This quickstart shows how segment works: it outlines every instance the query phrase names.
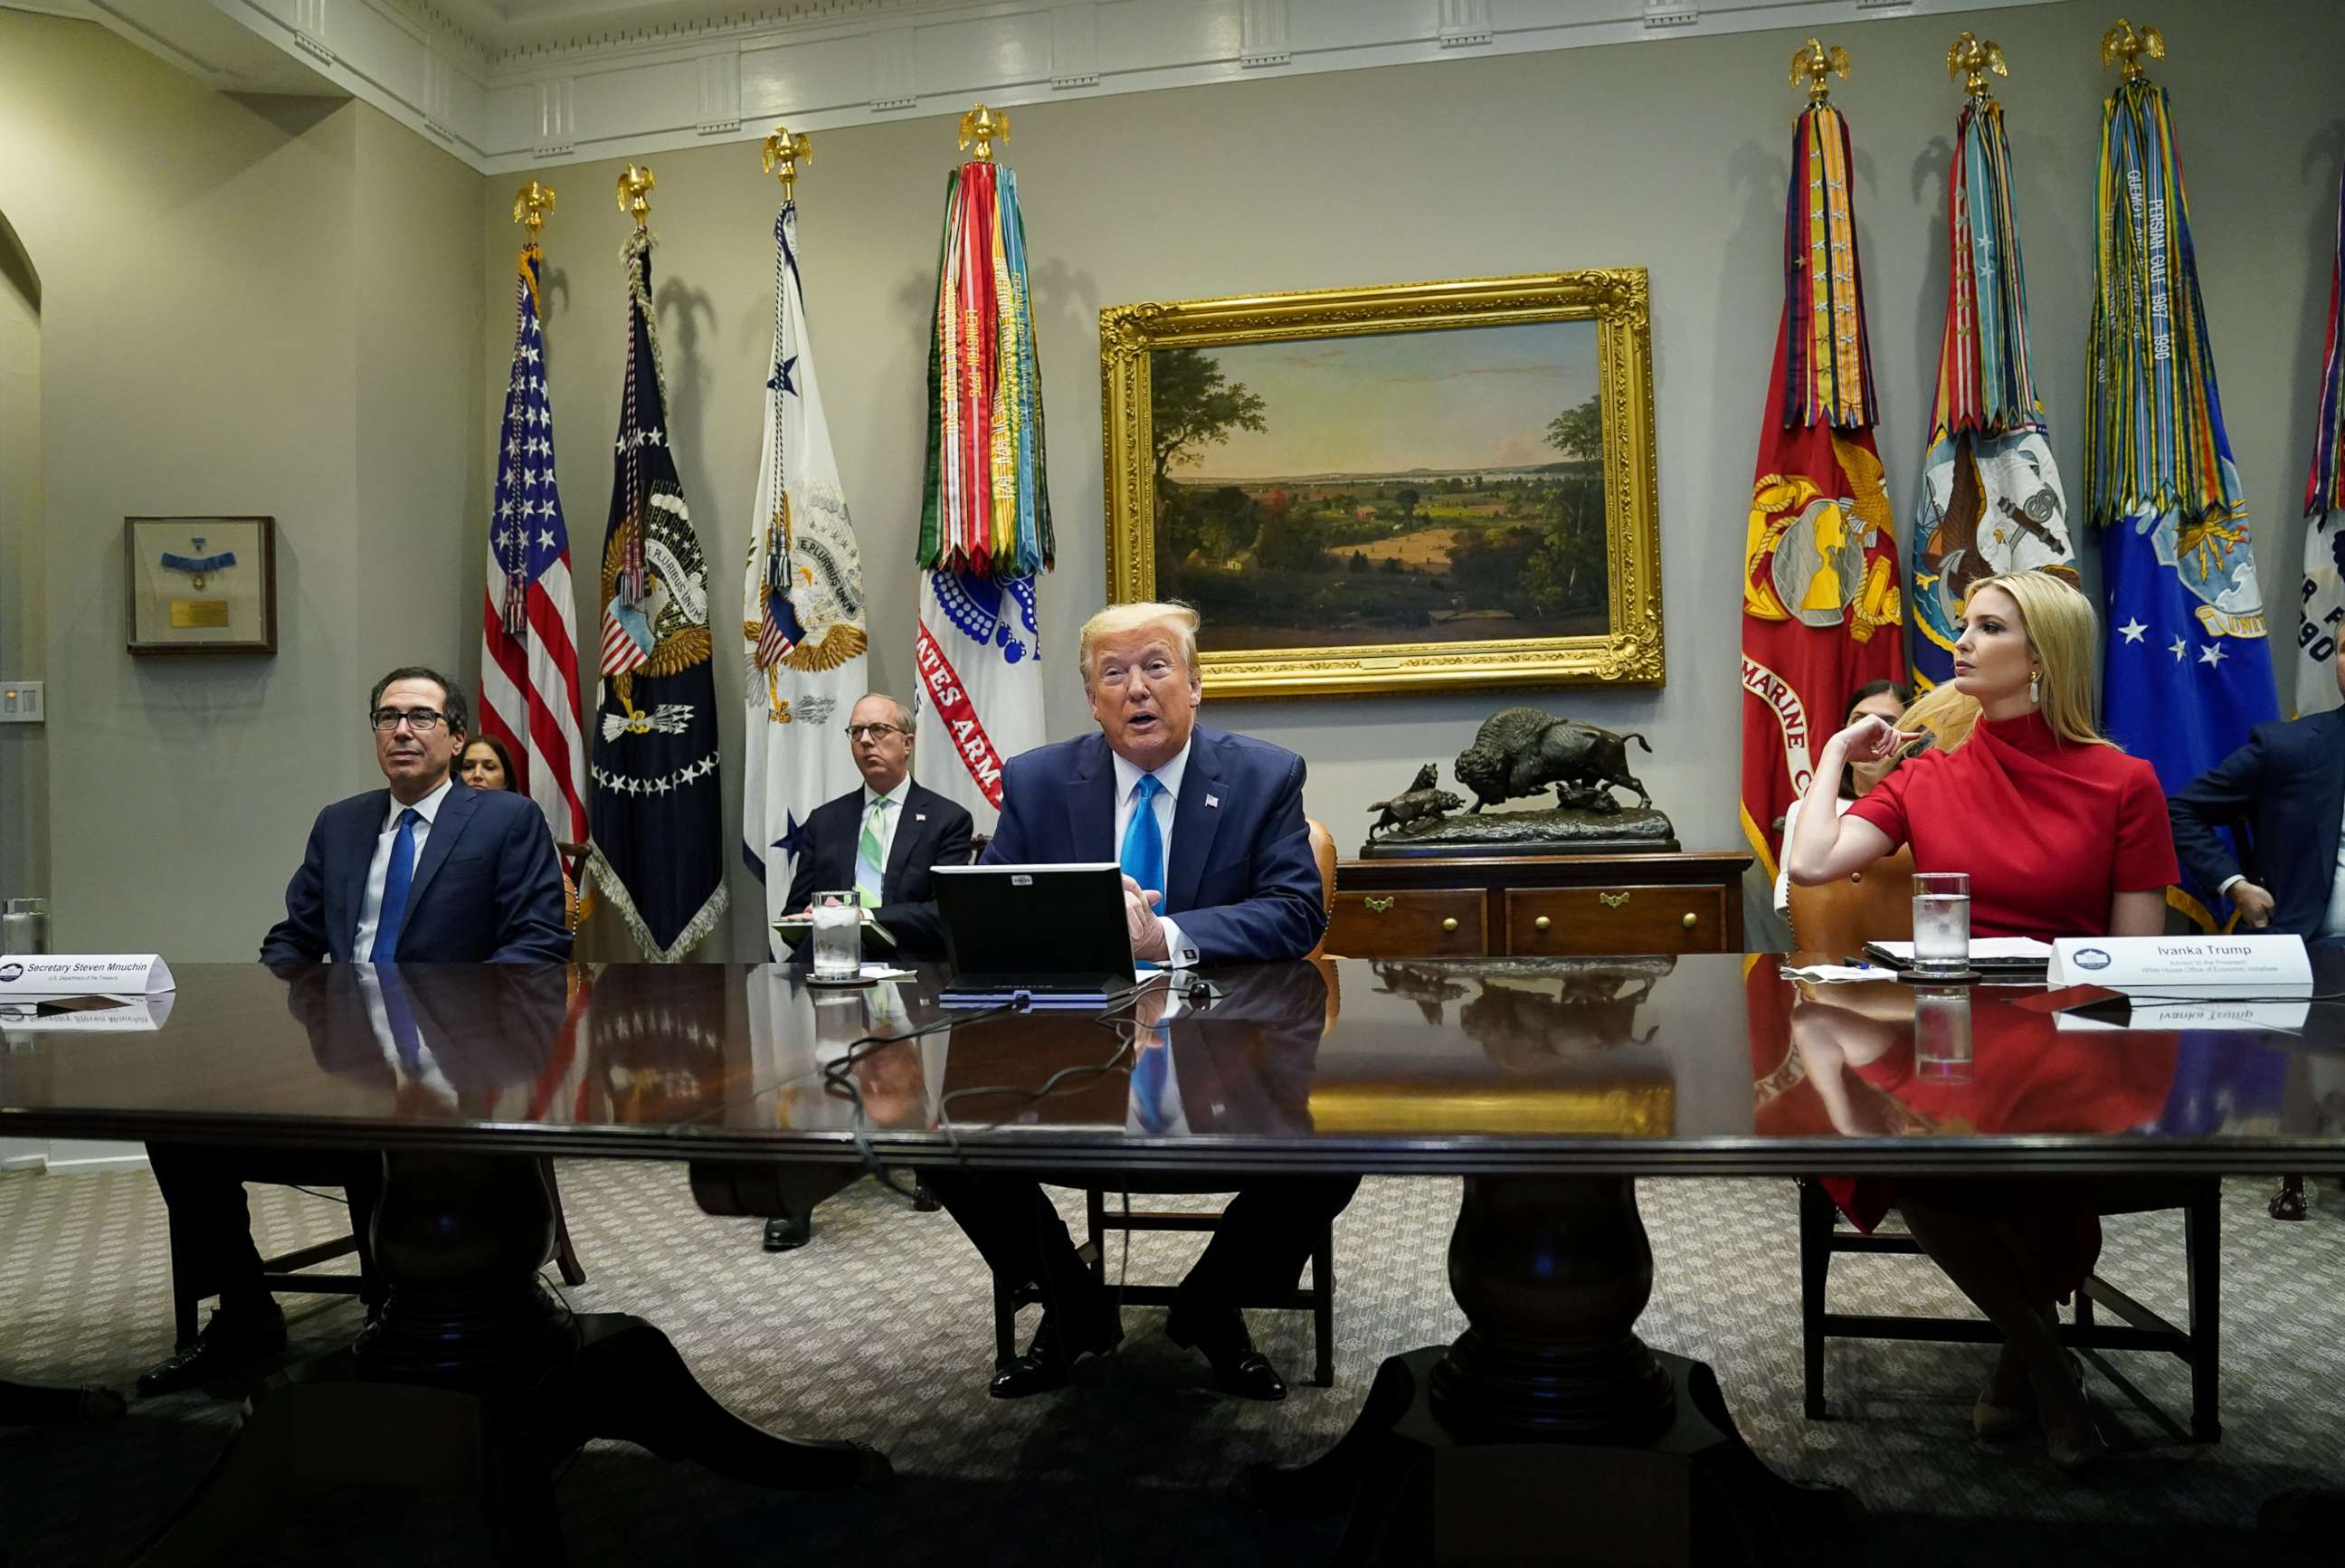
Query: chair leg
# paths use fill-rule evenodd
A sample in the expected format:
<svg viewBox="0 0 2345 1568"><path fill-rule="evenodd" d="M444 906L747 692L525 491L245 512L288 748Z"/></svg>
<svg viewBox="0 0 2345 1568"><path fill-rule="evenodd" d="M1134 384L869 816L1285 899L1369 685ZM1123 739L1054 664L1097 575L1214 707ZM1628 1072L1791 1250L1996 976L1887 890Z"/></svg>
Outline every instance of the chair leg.
<svg viewBox="0 0 2345 1568"><path fill-rule="evenodd" d="M2192 1396L2191 1430L2194 1441L2209 1444L2219 1441L2220 1201L2219 1186L2209 1182L2209 1190L2186 1207L2185 1217Z"/></svg>
<svg viewBox="0 0 2345 1568"><path fill-rule="evenodd" d="M1335 1287L1333 1221L1323 1227L1312 1255L1315 1349L1315 1357L1313 1380L1317 1387L1333 1387L1333 1341Z"/></svg>
<svg viewBox="0 0 2345 1568"><path fill-rule="evenodd" d="M2078 1286L2075 1293L2073 1316L2076 1328L2088 1334L2095 1325L2095 1303L2090 1293L2091 1282L2089 1278Z"/></svg>
<svg viewBox="0 0 2345 1568"><path fill-rule="evenodd" d="M1105 1192L1099 1187L1085 1187L1084 1196L1088 1244L1091 1253L1091 1267L1095 1283L1104 1289L1107 1250L1104 1244L1105 1215Z"/></svg>
<svg viewBox="0 0 2345 1568"><path fill-rule="evenodd" d="M1798 1241L1801 1278L1801 1312L1803 1381L1803 1409L1806 1419L1822 1420L1828 1414L1824 1393L1827 1340L1824 1331L1831 1238L1836 1223L1836 1209L1829 1195L1816 1182L1802 1180L1798 1185Z"/></svg>
<svg viewBox="0 0 2345 1568"><path fill-rule="evenodd" d="M561 1278L565 1286L574 1288L586 1283L587 1276L578 1257L567 1227L553 1163L551 1158L543 1158L540 1163L556 1225L555 1251L554 1260Z"/></svg>

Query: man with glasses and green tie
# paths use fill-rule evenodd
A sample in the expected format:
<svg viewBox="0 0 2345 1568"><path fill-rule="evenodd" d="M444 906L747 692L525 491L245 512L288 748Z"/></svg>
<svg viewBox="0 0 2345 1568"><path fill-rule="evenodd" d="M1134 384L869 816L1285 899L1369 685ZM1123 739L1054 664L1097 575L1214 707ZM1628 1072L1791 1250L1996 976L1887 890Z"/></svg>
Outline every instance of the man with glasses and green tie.
<svg viewBox="0 0 2345 1568"><path fill-rule="evenodd" d="M1124 873L1126 921L1134 962L1176 968L1297 961L1312 951L1325 929L1324 892L1303 809L1304 759L1283 748L1196 723L1203 689L1195 644L1200 616L1185 604L1114 605L1092 616L1079 632L1078 665L1098 731L1023 753L1004 768L1000 820L984 857L988 863L1119 861ZM1242 1182L1205 1250L1185 1278L1163 1326L1173 1343L1203 1352L1223 1391L1265 1401L1284 1398L1285 1383L1251 1340L1240 1307L1294 1288L1318 1232L1349 1203L1358 1178L1337 1174ZM1003 1279L1040 1285L1046 1310L1028 1350L996 1369L989 1390L996 1398L1019 1398L1065 1385L1075 1359L1112 1349L1124 1332L1114 1299L1076 1252L1062 1220L1036 1181L1021 1176L954 1168L930 1171L926 1184ZM1195 1127L1180 1102L1171 1035L1143 1016L1131 1063L1131 1130L1150 1136L1172 1136Z"/></svg>
<svg viewBox="0 0 2345 1568"><path fill-rule="evenodd" d="M567 962L572 950L559 864L545 816L526 794L466 789L451 776L468 733L463 694L442 675L419 666L392 670L374 685L365 714L386 786L325 807L312 825L302 863L286 889L286 915L265 937L259 957L272 967L319 962ZM332 1185L337 1156L301 1153L289 1162L250 1151L150 1144L150 1165L171 1213L174 1278L198 1281L221 1302L204 1331L138 1380L144 1398L199 1385L270 1355L286 1344L285 1319L261 1282L261 1261L251 1239L242 1183L289 1167L304 1184ZM367 971L369 1006L395 1072L421 1072L425 1051L411 1002L394 968ZM379 1155L342 1158L360 1235L381 1173Z"/></svg>

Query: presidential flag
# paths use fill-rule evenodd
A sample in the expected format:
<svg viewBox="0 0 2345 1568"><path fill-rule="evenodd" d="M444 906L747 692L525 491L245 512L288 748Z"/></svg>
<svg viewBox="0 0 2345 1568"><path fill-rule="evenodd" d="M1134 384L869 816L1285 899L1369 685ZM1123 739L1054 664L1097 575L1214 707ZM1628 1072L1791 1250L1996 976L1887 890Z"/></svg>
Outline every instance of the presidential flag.
<svg viewBox="0 0 2345 1568"><path fill-rule="evenodd" d="M551 411L546 391L540 298L541 251L533 242L521 251L517 264L516 327L489 538L479 710L482 733L502 742L514 765L510 788L531 797L544 812L556 840L584 841L589 827L582 792L586 770L580 724L580 686L569 545L556 484Z"/></svg>
<svg viewBox="0 0 2345 1568"><path fill-rule="evenodd" d="M2309 714L2338 707L2340 697L2334 664L2340 636L2345 636L2345 353L2340 353L2340 292L2345 292L2345 179L2341 178L2329 323L2304 513L2308 520L2294 695L2299 714Z"/></svg>
<svg viewBox="0 0 2345 1568"><path fill-rule="evenodd" d="M746 741L743 854L764 887L768 924L785 913L801 824L816 807L858 786L860 777L841 730L867 682L865 596L859 549L841 489L813 365L801 290L795 199L785 199L775 224L777 280L764 441L744 589Z"/></svg>
<svg viewBox="0 0 2345 1568"><path fill-rule="evenodd" d="M670 449L651 285L652 235L638 228L623 251L628 286L629 344L614 453L614 481L600 576L602 682L594 741L593 868L603 895L617 909L638 949L648 961L677 962L713 929L726 907L706 564L690 521Z"/></svg>
<svg viewBox="0 0 2345 1568"><path fill-rule="evenodd" d="M1982 87L1958 118L1948 180L1949 275L1934 407L1913 534L1914 678L1924 688L1952 677L1953 647L1961 634L1964 601L1974 583L2009 570L2043 569L2077 579L2068 508L2032 374L2025 282L2002 107Z"/></svg>
<svg viewBox="0 0 2345 1568"><path fill-rule="evenodd" d="M989 831L1000 805L1000 762L1043 741L1037 584L1052 561L1039 370L1028 288L1024 237L1013 173L980 158L949 176L929 368L930 416L919 558L923 582L916 662L928 785L969 809L980 832Z"/></svg>
<svg viewBox="0 0 2345 1568"><path fill-rule="evenodd" d="M1780 819L1810 781L1815 755L1838 728L1852 691L1865 681L1903 676L1902 607L1893 521L1872 430L1875 417L1853 206L1851 141L1842 117L1824 100L1805 108L1795 126L1786 218L1785 293L1747 524L1742 626L1743 747L1741 792L1742 830L1771 881L1776 873Z"/></svg>
<svg viewBox="0 0 2345 1568"><path fill-rule="evenodd" d="M2152 762L2169 796L2246 741L2251 725L2278 716L2273 673L2246 505L2223 422L2167 94L2154 82L2127 80L2106 101L2098 181L2100 209L2086 382L2095 395L2086 433L2087 516L2102 529L2105 596L2104 728L2113 740ZM2213 926L2213 889L2174 889L2170 901L2201 925Z"/></svg>

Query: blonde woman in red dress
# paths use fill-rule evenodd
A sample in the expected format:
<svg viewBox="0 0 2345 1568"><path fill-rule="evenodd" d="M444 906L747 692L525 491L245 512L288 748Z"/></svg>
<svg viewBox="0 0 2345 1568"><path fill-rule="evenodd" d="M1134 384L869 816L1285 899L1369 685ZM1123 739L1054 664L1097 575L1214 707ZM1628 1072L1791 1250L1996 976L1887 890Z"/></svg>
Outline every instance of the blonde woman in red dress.
<svg viewBox="0 0 2345 1568"><path fill-rule="evenodd" d="M1911 843L1916 871L1969 872L1973 935L1979 937L2139 936L2162 932L2167 887L2178 874L2163 794L2150 764L2125 754L2093 728L2091 683L2096 617L2084 596L2059 577L2030 571L1990 578L1971 589L1951 681L1924 697L1897 726L1873 716L1853 722L1825 744L1784 856L1792 882L1805 886L1837 881ZM2084 1181L1864 1180L1827 1182L1849 1218L1868 1231L1893 1205L1927 1253L2005 1336L1993 1378L1973 1413L1982 1438L2017 1436L2032 1404L2055 1463L2076 1469L2106 1451L2069 1359L2057 1342L2054 1308L2088 1277L2100 1247L2098 1193ZM1936 746L1912 757L1840 816L1831 809L1843 769L1909 749L1928 729Z"/></svg>

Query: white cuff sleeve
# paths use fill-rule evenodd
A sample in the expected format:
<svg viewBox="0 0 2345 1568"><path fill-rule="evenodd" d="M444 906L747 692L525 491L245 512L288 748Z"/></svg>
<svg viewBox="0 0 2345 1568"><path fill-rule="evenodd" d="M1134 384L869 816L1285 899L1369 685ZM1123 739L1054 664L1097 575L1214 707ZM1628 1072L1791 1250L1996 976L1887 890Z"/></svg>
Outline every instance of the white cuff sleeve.
<svg viewBox="0 0 2345 1568"><path fill-rule="evenodd" d="M2235 874L2223 881L2217 890L2218 896L2227 896L2233 886L2248 880L2241 874Z"/></svg>

